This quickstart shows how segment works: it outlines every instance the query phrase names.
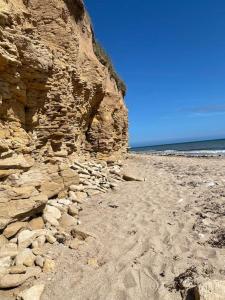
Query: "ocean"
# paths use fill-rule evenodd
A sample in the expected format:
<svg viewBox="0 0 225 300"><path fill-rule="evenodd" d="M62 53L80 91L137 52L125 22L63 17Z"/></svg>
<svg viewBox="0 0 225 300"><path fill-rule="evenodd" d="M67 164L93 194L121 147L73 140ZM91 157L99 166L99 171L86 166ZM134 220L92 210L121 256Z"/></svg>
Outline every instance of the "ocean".
<svg viewBox="0 0 225 300"><path fill-rule="evenodd" d="M164 155L173 155L196 156L225 156L225 139L219 139L215 140L209 140L199 141L180 143L168 144L151 146L141 147L135 147L131 148L131 152L154 153Z"/></svg>

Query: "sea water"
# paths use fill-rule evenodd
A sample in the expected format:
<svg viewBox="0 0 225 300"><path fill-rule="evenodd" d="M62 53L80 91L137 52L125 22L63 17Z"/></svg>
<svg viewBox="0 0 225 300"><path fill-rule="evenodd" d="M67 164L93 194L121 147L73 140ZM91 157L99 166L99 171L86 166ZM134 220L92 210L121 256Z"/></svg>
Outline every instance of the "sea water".
<svg viewBox="0 0 225 300"><path fill-rule="evenodd" d="M133 152L156 153L166 155L174 155L197 156L225 156L225 139L218 139L216 140L210 140L198 141L181 143L167 144L150 146L142 147L137 147L131 148L132 153Z"/></svg>

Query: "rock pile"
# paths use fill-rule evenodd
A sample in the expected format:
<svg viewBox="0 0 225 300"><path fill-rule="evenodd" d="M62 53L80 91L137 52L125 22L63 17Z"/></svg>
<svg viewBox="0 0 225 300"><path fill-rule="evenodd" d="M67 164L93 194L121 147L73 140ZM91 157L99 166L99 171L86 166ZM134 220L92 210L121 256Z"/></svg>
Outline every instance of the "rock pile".
<svg viewBox="0 0 225 300"><path fill-rule="evenodd" d="M81 229L79 217L79 213L82 209L82 202L89 197L100 193L104 193L108 190L117 187L117 182L123 181L123 177L120 163L115 164L112 162L107 163L105 162L85 161L81 163L76 161L70 167L66 167L61 164L57 166L53 165L49 166L48 170L41 168L34 167L25 172L13 177L13 182L6 191L10 195L15 198L15 204L27 194L27 199L31 199L30 195L33 193L33 189L39 190L44 189L46 199L43 206L39 207L36 211L33 208L33 214L22 214L14 219L9 219L2 230L0 237L0 289L6 289L16 287L22 285L28 278L37 276L42 272L53 272L55 267L55 262L45 254L44 248L46 244L53 244L62 243L73 249L77 249L90 234ZM47 174L51 174L52 178L56 180L60 179L58 171L59 169L64 182L63 189L57 189L55 182L46 179ZM2 187L0 193L5 190ZM37 188L37 181L40 186ZM53 168L55 172L53 177ZM22 182L25 186L21 185Z"/></svg>

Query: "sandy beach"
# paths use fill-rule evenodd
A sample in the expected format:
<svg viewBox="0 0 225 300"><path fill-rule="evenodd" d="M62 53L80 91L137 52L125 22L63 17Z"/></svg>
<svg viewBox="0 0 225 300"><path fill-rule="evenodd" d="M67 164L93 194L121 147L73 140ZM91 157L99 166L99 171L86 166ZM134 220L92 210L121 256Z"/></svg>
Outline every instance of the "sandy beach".
<svg viewBox="0 0 225 300"><path fill-rule="evenodd" d="M81 215L81 220L85 227L92 235L75 251L60 245L55 246L51 251L56 258L57 265L56 274L39 280L46 280L46 288L41 300L101 299L108 300L143 299L164 300L193 299L191 294L187 295L185 290L209 279L223 279L225 272L224 260L225 256L225 245L224 232L225 210L224 174L225 158L206 158L168 157L152 156L139 154L130 156L125 162L125 168L138 176L147 178L145 182L122 182L118 190L100 196L96 196L84 203Z"/></svg>

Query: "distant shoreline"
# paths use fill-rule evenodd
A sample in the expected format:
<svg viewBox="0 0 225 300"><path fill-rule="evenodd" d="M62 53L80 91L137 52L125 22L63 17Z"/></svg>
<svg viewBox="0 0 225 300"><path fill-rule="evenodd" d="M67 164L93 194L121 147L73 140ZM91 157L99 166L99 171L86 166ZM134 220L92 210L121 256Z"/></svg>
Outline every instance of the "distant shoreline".
<svg viewBox="0 0 225 300"><path fill-rule="evenodd" d="M188 156L194 157L192 156L201 157L206 157L225 156L225 139L219 139L215 140L210 140L190 142L180 143L168 144L151 146L141 147L136 147L130 148L130 153L139 153L154 154L166 156L183 156L190 157Z"/></svg>
<svg viewBox="0 0 225 300"><path fill-rule="evenodd" d="M199 153L194 153L186 152L188 153L182 152L172 152L174 153L155 151L148 151L144 152L140 151L131 151L128 153L138 155L158 156L174 157L178 157L195 158L225 158L225 153L221 154L211 153L212 154L208 153L203 154Z"/></svg>

